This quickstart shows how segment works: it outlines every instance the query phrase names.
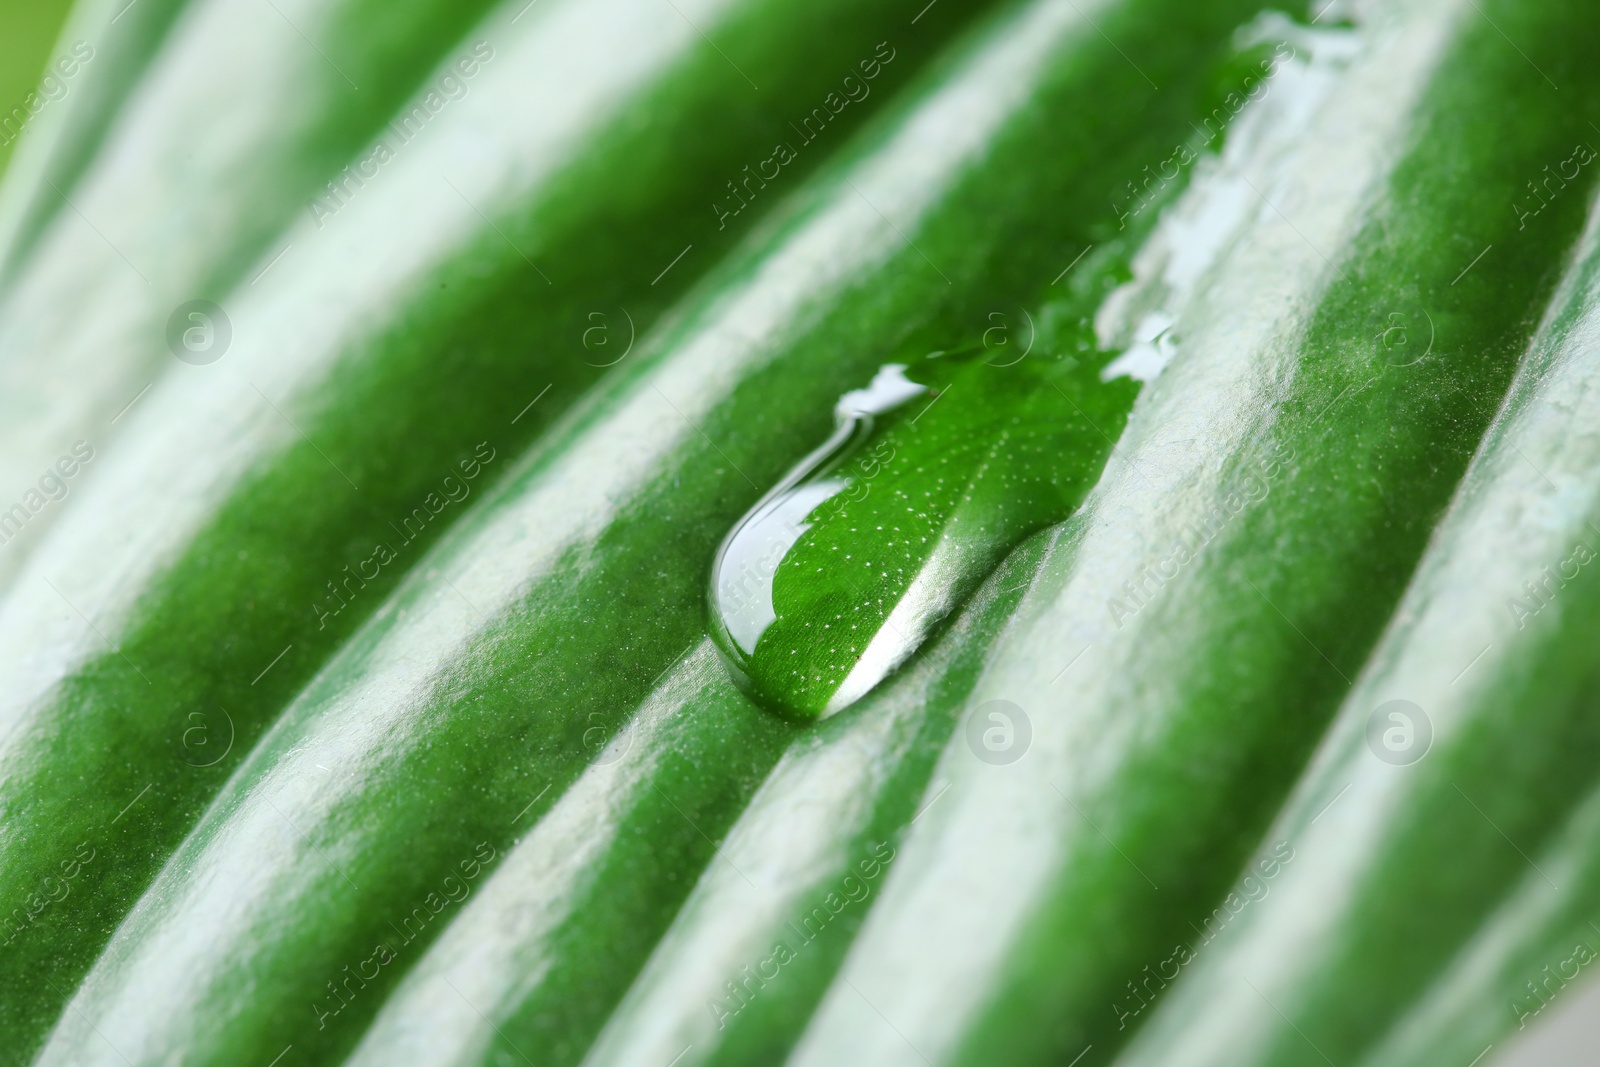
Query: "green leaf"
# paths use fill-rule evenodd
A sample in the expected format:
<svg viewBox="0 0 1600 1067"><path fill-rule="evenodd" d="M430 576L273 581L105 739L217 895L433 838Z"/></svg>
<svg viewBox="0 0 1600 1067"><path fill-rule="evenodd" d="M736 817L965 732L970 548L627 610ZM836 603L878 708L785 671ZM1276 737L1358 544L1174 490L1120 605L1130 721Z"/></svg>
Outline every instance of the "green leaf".
<svg viewBox="0 0 1600 1067"><path fill-rule="evenodd" d="M505 7L467 37L495 50L464 96L451 102L329 220L305 219L286 236L293 250L253 271L226 300L235 340L220 361L167 374L123 417L116 444L99 451L0 608L3 749L0 915L32 916L0 964L6 989L0 1031L26 1047L38 1040L124 914L288 701L461 512L628 344L758 212L721 224L705 193L768 154L801 106L825 99L865 59L876 63L871 93L838 114L758 204L763 209L913 69L969 8L945 2L876 60L875 49L903 13L887 4L751 2L573 4L548 1ZM84 842L106 860L84 866L73 884L74 905L35 911L29 903ZM762 71L759 95L739 68Z"/></svg>
<svg viewBox="0 0 1600 1067"><path fill-rule="evenodd" d="M791 1049L883 886L901 838L941 796L942 783L927 788L930 776L991 646L1045 554L1049 538L1040 535L1014 552L930 650L855 707L795 741L756 795L690 896L583 1063L591 1067L671 1060L677 1054L681 1065L778 1062ZM445 972L455 981L465 962L442 942L412 976L366 1039L366 1047L383 1050L404 1019L425 1027L438 1017L416 996Z"/></svg>
<svg viewBox="0 0 1600 1067"><path fill-rule="evenodd" d="M1600 942L1594 917L1600 893L1600 804L1592 790L1519 880L1436 977L1425 994L1412 1004L1363 1062L1377 1067L1480 1054L1509 1034L1540 1026L1552 1002L1567 1012L1570 1002L1591 993L1568 989L1583 986Z"/></svg>
<svg viewBox="0 0 1600 1067"><path fill-rule="evenodd" d="M1267 839L1292 841L1298 857L1265 897L1227 925L1143 1036L1131 1063L1199 1063L1212 1025L1226 1029L1229 1062L1310 1062L1309 1043L1340 1062L1444 1062L1453 1050L1468 1062L1519 1022L1516 1003L1531 1015L1543 1002L1523 986L1571 955L1575 937L1600 947L1600 934L1586 927L1595 898L1593 801L1582 802L1567 831L1561 825L1593 785L1600 745L1593 700L1593 636L1600 614L1591 571L1600 543L1596 465L1594 328L1600 312L1600 215L1596 215L1505 400L1391 623ZM1251 986L1268 993L1281 1013L1263 1010Z"/></svg>
<svg viewBox="0 0 1600 1067"><path fill-rule="evenodd" d="M1428 1L1388 6L1332 55L1344 72L1304 84L1325 91L1322 105L1279 129L1288 144L1241 156L1236 178L1218 177L1223 204L1244 202L1247 231L1175 318L1177 357L1144 395L1071 537L1059 538L971 701L1011 700L1033 719L1032 750L1016 765L996 769L953 744L942 769L952 786L921 822L792 1063L987 1063L1104 1062L1201 939L1200 922L1221 903L1252 851L1279 844L1262 834L1389 617L1457 480L1499 404L1581 222L1584 198L1576 187L1519 226L1525 182L1570 155L1588 121L1573 99L1596 99L1579 40L1593 30L1593 10L1582 5L1472 4ZM1259 1062L1320 1062L1320 1057L1247 986L1219 990L1238 1014L1190 1016L1168 1064L1255 1063L1242 1019L1275 1034ZM1323 1014L1297 1023L1335 1063L1348 1062L1362 1029ZM1416 344L1384 345L1395 312ZM1388 957L1369 945L1364 960L1379 969Z"/></svg>
<svg viewBox="0 0 1600 1067"><path fill-rule="evenodd" d="M188 0L143 0L131 5L124 0L85 0L73 6L49 60L67 60L56 72L64 87L58 99L44 106L24 125L0 186L0 285L10 281L47 224L59 213L70 210L62 193L70 192L100 146L107 130Z"/></svg>
<svg viewBox="0 0 1600 1067"><path fill-rule="evenodd" d="M1072 2L1050 0L1012 10L957 49L914 96L791 203L530 453L503 487L464 517L418 572L286 711L128 919L60 1020L41 1062L79 1062L109 1055L97 1029L128 1057L157 1058L180 1046L195 1061L236 1059L241 1049L283 1049L323 1058L350 1046L399 971L390 968L324 1028L309 1007L346 965L357 967L480 841L499 853L561 797L595 752L584 739L609 736L648 696L655 679L704 639L704 587L715 544L762 490L826 433L835 398L867 378L907 333L933 322L979 323L1003 298L1056 276L1080 248L1108 178L1164 151L1195 111L1207 66L1247 10L1195 12L1164 2L1119 7L1147 43L1146 69L1170 85L1161 98L1126 92L1120 105L1060 123L1061 109L1092 86L1143 82ZM600 1003L615 1002L642 963L645 946L615 962L597 984ZM330 474L303 511L263 487L261 504L300 526L336 485ZM751 35L787 48L796 31L767 8ZM334 446L328 457L367 487L372 461ZM118 475L159 467L154 432ZM503 426L539 394L529 386L497 412ZM382 405L354 404L350 422L370 428ZM767 715L745 704L749 730L770 731ZM235 428L239 407L218 405L217 426ZM237 524L215 550L239 544L248 527ZM687 893L694 867L661 892ZM1017 168L1018 158L1049 159L1049 167ZM1191 32L1168 36L1180 12Z"/></svg>
<svg viewBox="0 0 1600 1067"><path fill-rule="evenodd" d="M295 4L200 2L179 21L120 110L98 153L72 184L63 174L43 177L51 201L68 204L37 235L23 271L0 293L0 507L7 509L0 527L0 583L11 577L62 509L40 500L68 490L39 483L78 441L103 450L162 370L224 359L236 331L249 325L230 320L231 288L251 288L268 270L296 271L295 235L281 235L297 219L321 222L321 213L384 176L370 151L350 157L376 135L396 153L406 152L407 128L434 121L426 109L419 120L394 110L406 97L446 102L472 91L493 49L480 39L456 43L489 3L407 3L398 15L374 0L303 0ZM73 89L94 90L102 56L86 44L88 55L61 103L74 104Z"/></svg>
<svg viewBox="0 0 1600 1067"><path fill-rule="evenodd" d="M5 111L0 113L0 175L4 172L22 128L34 117L35 109L43 109L40 100L57 94L54 81L42 87L43 77L53 73L55 39L71 6L62 0L28 3L12 0L0 5L0 18L9 26L6 38L0 45L0 102Z"/></svg>
<svg viewBox="0 0 1600 1067"><path fill-rule="evenodd" d="M805 1064L1461 1064L1534 1014L1526 983L1565 973L1593 915L1600 821L1588 649L1600 617L1585 581L1600 540L1589 411L1600 221L1582 236L1600 119L1595 12L1577 0L1428 0L1320 5L1300 23L1249 0L940 0L514 0L487 6L145 0L138 20L84 8L119 43L0 197L0 492L15 495L0 608L0 1030L9 1057L41 1063ZM170 343L169 307L198 295L220 306Z"/></svg>

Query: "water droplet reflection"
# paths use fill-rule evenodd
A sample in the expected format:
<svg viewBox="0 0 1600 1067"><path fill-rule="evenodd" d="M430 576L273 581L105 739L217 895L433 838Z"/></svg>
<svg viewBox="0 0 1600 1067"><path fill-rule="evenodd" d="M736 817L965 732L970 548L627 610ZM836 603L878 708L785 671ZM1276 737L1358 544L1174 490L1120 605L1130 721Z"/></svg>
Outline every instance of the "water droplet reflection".
<svg viewBox="0 0 1600 1067"><path fill-rule="evenodd" d="M1068 517L1098 472L1137 388L1125 380L1102 383L1094 370L1071 358L986 359L986 349L977 345L935 352L883 365L866 388L846 392L834 407L835 429L826 441L803 459L735 525L716 554L710 589L712 634L736 682L761 705L800 720L824 717L851 705L904 662L1017 542L1036 529Z"/></svg>

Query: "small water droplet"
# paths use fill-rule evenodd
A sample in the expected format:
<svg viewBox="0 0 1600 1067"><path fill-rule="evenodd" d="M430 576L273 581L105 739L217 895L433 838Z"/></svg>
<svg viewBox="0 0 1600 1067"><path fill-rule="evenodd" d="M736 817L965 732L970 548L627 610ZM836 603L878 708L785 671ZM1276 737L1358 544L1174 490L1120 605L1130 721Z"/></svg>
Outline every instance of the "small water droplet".
<svg viewBox="0 0 1600 1067"><path fill-rule="evenodd" d="M1040 356L998 364L979 346L961 346L884 364L866 387L846 393L835 406L835 430L737 522L716 553L710 587L712 634L734 679L756 702L777 713L805 721L824 717L849 706L903 664L1022 537L1069 516L1098 473L1138 389L1126 380L1098 381L1098 363Z"/></svg>

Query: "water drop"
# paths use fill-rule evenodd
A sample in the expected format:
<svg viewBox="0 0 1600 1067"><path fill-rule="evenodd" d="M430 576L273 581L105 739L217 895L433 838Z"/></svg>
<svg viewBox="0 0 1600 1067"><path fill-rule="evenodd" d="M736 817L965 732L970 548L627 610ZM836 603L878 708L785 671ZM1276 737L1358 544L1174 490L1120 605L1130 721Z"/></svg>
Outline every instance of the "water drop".
<svg viewBox="0 0 1600 1067"><path fill-rule="evenodd" d="M1095 477L1137 391L1125 378L1101 383L1096 366L1066 358L990 359L982 346L963 346L884 364L865 388L847 392L835 405L833 434L787 473L729 532L714 560L710 589L712 635L735 681L760 705L802 721L821 718L847 708L902 664L1024 536L1070 515Z"/></svg>

